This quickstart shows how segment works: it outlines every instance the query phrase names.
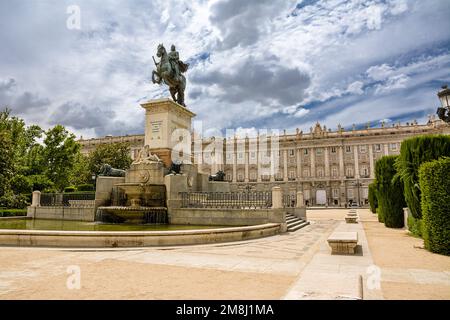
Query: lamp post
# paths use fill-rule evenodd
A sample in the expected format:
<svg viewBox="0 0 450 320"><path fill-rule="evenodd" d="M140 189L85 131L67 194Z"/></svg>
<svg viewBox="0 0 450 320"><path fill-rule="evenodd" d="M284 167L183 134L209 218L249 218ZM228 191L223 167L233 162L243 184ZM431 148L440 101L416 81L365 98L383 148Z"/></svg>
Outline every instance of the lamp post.
<svg viewBox="0 0 450 320"><path fill-rule="evenodd" d="M94 172L91 177L93 182L94 190L95 192L96 188L96 175Z"/></svg>
<svg viewBox="0 0 450 320"><path fill-rule="evenodd" d="M441 103L441 107L437 108L437 113L439 118L447 123L450 123L450 90L447 85L443 85L441 90L437 94L439 99Z"/></svg>

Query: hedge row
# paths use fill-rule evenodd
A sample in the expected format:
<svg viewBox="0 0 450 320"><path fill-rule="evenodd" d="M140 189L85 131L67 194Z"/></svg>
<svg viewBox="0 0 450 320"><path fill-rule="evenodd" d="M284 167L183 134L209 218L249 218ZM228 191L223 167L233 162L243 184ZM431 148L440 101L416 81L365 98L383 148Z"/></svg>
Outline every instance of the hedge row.
<svg viewBox="0 0 450 320"><path fill-rule="evenodd" d="M378 204L378 218L380 222L384 222L386 227L395 228L402 228L404 225L404 219L403 208L405 204L403 192L403 183L398 179L394 179L396 172L394 164L398 156L384 156L376 162L375 168L376 180L376 193Z"/></svg>
<svg viewBox="0 0 450 320"><path fill-rule="evenodd" d="M430 251L441 254L450 255L450 163L450 158L444 158L442 159L428 162L421 165L419 171L419 180L421 192L421 206L423 221L422 229L425 246Z"/></svg>
<svg viewBox="0 0 450 320"><path fill-rule="evenodd" d="M81 192L86 192L95 191L94 185L90 184L81 184L83 185L66 187L64 190L65 193Z"/></svg>
<svg viewBox="0 0 450 320"><path fill-rule="evenodd" d="M27 210L25 209L4 209L0 208L0 217L5 217L22 216L26 216L27 214Z"/></svg>
<svg viewBox="0 0 450 320"><path fill-rule="evenodd" d="M450 136L442 135L425 135L404 140L401 145L400 154L396 162L396 168L399 176L403 183L404 189L404 196L409 209L414 218L421 219L422 215L421 208L421 200L419 184L419 176L418 172L421 164L429 161L436 160L444 156L450 156Z"/></svg>
<svg viewBox="0 0 450 320"><path fill-rule="evenodd" d="M378 208L378 203L376 193L376 186L377 182L375 180L373 183L369 184L368 189L368 198L370 206L370 209L372 213L376 213L376 209Z"/></svg>

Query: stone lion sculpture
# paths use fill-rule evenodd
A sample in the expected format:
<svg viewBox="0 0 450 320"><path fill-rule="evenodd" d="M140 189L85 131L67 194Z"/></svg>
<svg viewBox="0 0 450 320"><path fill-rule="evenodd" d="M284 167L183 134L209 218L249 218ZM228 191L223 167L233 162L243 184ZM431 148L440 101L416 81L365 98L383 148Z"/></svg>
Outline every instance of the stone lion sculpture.
<svg viewBox="0 0 450 320"><path fill-rule="evenodd" d="M120 169L112 168L112 166L108 164L103 164L101 167L100 171L99 176L118 177L125 177L125 170Z"/></svg>
<svg viewBox="0 0 450 320"><path fill-rule="evenodd" d="M223 171L219 171L214 175L210 175L209 177L209 181L218 181L222 182L225 181L225 173Z"/></svg>

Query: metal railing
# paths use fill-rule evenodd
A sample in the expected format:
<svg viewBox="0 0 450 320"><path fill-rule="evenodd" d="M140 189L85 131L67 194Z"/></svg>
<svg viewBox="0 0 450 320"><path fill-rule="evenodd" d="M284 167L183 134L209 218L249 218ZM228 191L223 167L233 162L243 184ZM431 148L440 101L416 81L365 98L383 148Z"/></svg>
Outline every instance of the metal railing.
<svg viewBox="0 0 450 320"><path fill-rule="evenodd" d="M272 205L272 192L188 192L181 192L181 208L217 208L240 209L261 209L270 208Z"/></svg>
<svg viewBox="0 0 450 320"><path fill-rule="evenodd" d="M296 195L289 194L285 194L282 199L283 203L283 207L286 208L295 208L296 206L297 198L296 200Z"/></svg>
<svg viewBox="0 0 450 320"><path fill-rule="evenodd" d="M62 206L67 207L72 206L75 202L78 206L82 201L91 202L95 200L95 193L92 192L88 193L53 193L41 194L40 201L40 206Z"/></svg>

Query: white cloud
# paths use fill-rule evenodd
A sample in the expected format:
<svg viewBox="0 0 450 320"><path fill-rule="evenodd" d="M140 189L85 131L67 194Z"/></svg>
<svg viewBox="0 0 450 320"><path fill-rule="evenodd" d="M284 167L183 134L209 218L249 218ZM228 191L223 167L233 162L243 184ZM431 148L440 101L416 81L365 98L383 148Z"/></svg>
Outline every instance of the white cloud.
<svg viewBox="0 0 450 320"><path fill-rule="evenodd" d="M308 109L302 108L298 110L297 110L294 115L294 117L299 118L303 117L304 116L310 112Z"/></svg>
<svg viewBox="0 0 450 320"><path fill-rule="evenodd" d="M347 93L360 95L364 93L364 92L363 88L364 84L362 81L355 81L350 84L347 89Z"/></svg>
<svg viewBox="0 0 450 320"><path fill-rule="evenodd" d="M36 121L44 127L51 125L52 114L64 114L62 107L70 103L82 106L74 116L72 128L76 133L90 136L112 132L137 132L144 115L138 102L168 94L167 89L149 83L157 43L163 43L168 47L175 42L184 61L208 52L209 60L197 62L187 73L187 104L209 128L250 127L269 124L275 127L308 126L319 120L327 121L327 126L335 128L338 121L347 122L370 117L379 119L390 117L393 109L397 112L406 112L412 107L398 99L408 95L411 87L424 89L428 83L449 80L450 56L448 50L450 23L450 5L449 1L389 0L356 0L308 1L294 11L298 1L187 1L118 1L106 0L98 3L85 0L78 0L82 15L82 29L79 33L65 29L66 7L71 1L53 1L25 2L7 0L0 2L0 21L9 28L0 29L0 66L4 88L11 78L17 85L0 94L0 104L32 101L27 108L19 107L25 118ZM101 122L89 122L86 113L99 111L109 114L110 118ZM410 102L423 109L432 106L436 88L425 88L432 91L427 105L421 98ZM373 103L381 98L390 103L390 109ZM254 57L254 63L248 68L249 57ZM120 123L120 131L114 131L114 124ZM269 77L257 76L268 71ZM197 82L202 77L211 81ZM70 117L64 122L70 127ZM378 108L376 112L366 107Z"/></svg>
<svg viewBox="0 0 450 320"><path fill-rule="evenodd" d="M409 77L403 74L399 74L401 75L396 75L388 78L383 84L380 84L376 85L375 90L375 94L385 94L397 89L407 88L406 87L409 80Z"/></svg>
<svg viewBox="0 0 450 320"><path fill-rule="evenodd" d="M372 79L376 81L383 81L387 79L393 73L394 69L394 68L386 64L382 64L382 65L370 67L366 72L368 76Z"/></svg>

